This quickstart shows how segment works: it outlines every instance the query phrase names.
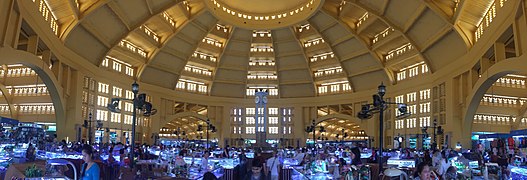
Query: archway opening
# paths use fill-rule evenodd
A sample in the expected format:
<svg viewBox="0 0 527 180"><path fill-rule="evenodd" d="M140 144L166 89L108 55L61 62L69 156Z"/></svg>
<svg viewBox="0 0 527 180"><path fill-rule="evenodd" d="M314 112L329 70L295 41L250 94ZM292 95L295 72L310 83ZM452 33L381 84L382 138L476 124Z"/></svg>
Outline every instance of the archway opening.
<svg viewBox="0 0 527 180"><path fill-rule="evenodd" d="M0 88L2 97L0 99L0 114L2 125L2 138L15 139L20 142L41 141L45 139L52 140L56 134L57 124L57 117L55 111L56 108L52 98L47 84L42 79L39 73L30 67L20 64L2 64L0 71ZM31 135L27 133L32 132Z"/></svg>
<svg viewBox="0 0 527 180"><path fill-rule="evenodd" d="M207 142L207 138L212 145L213 145L218 143L219 135L216 131L216 129L207 128L207 121L203 119L190 115L181 117L177 117L172 120L161 127L159 133L159 138L158 142L165 145L180 146L189 145L196 146L204 146ZM217 127L212 122L211 125ZM208 131L208 139L207 137L207 130Z"/></svg>
<svg viewBox="0 0 527 180"><path fill-rule="evenodd" d="M487 138L488 134L510 133L511 130L523 129L527 129L527 120L526 116L527 104L527 94L525 94L527 88L526 84L527 78L526 74L518 73L504 75L495 81L494 81L490 87L485 90L480 90L484 92L481 98L477 99L480 103L475 106L476 110L473 116L472 127L472 135L473 145L479 143L490 143L492 138Z"/></svg>
<svg viewBox="0 0 527 180"><path fill-rule="evenodd" d="M306 140L308 144L313 144L313 137L317 143L318 144L331 144L354 145L359 145L367 147L370 142L371 138L366 134L365 130L360 127L360 125L348 119L338 118L333 118L327 119L317 122L315 129L315 135L313 136L313 132L308 132L308 136L307 140Z"/></svg>

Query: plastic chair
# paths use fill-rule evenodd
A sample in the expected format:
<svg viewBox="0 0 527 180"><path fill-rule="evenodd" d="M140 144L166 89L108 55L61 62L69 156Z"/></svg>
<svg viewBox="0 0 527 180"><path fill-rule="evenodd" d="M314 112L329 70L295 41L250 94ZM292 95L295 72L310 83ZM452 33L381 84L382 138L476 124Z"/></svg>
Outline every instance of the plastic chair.
<svg viewBox="0 0 527 180"><path fill-rule="evenodd" d="M398 169L393 168L389 168L384 171L383 176L381 179L385 179L383 178L388 177L391 179L393 177L399 177L400 179L401 180L408 180L408 176L405 172Z"/></svg>

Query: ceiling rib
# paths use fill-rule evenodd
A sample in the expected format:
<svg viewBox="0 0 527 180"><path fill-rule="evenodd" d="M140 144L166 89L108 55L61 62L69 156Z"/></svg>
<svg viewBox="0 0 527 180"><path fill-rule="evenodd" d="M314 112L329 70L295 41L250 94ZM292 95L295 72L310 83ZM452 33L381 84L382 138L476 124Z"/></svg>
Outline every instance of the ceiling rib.
<svg viewBox="0 0 527 180"><path fill-rule="evenodd" d="M379 63L384 70L385 68L385 72L389 78L392 84L393 83L395 82L390 73L388 72L390 71L386 71L385 64L379 55L372 50L370 45L367 42L354 32L354 30L349 27L349 26L342 22L342 20L338 18L333 16L324 9L319 12L321 12L333 18L336 22L342 26L349 32L354 36L355 36L358 41L367 49L371 56L373 56ZM350 87L351 85L353 89L355 89L353 85L350 80L348 75L346 75L348 80L349 83L350 81ZM339 63L341 66L342 68L342 63L340 60L340 56L339 58L336 54L335 56L339 59Z"/></svg>
<svg viewBox="0 0 527 180"><path fill-rule="evenodd" d="M274 67L275 74L277 77L276 79L277 81L278 96L276 97L280 98L281 96L280 89L281 84L280 77L278 77L279 71L278 70L278 65L277 61L279 58L275 52L278 52L274 49L278 46L275 45L275 40L274 39L275 37L272 32L274 31L270 31L269 33L271 33L271 42L273 50L273 56L275 62ZM252 40L254 38L251 38L251 42ZM291 33L294 35L294 32ZM278 42L278 41L276 42L277 44ZM292 38L295 39L297 38Z"/></svg>
<svg viewBox="0 0 527 180"><path fill-rule="evenodd" d="M216 69L222 69L229 70L242 71L246 71L246 69L236 67L232 66L223 66L219 67L216 67Z"/></svg>
<svg viewBox="0 0 527 180"><path fill-rule="evenodd" d="M111 10L125 26L129 33L132 30L129 24L130 20L128 19L124 13L119 7L116 3L117 2L113 1L107 4L107 5ZM146 19L150 19L150 16L149 18Z"/></svg>
<svg viewBox="0 0 527 180"><path fill-rule="evenodd" d="M71 21L73 21L79 18L79 10L75 4L74 0L67 0L67 2L69 6L72 10L74 18L75 19Z"/></svg>
<svg viewBox="0 0 527 180"><path fill-rule="evenodd" d="M150 1L152 0L145 0L145 4L150 14L150 15L154 15L155 14L152 9L151 6Z"/></svg>
<svg viewBox="0 0 527 180"><path fill-rule="evenodd" d="M433 36L429 38L427 42L423 45L423 47L422 51L425 51L438 41L448 33L451 31L452 31L452 29L448 27L443 27L440 31Z"/></svg>
<svg viewBox="0 0 527 180"><path fill-rule="evenodd" d="M379 71L377 70L381 70L384 68L374 68L376 67L373 68L365 69L361 71L351 74L348 75L348 77L350 77L366 74L372 72Z"/></svg>
<svg viewBox="0 0 527 180"><path fill-rule="evenodd" d="M282 67L278 70L282 71L286 71L287 69L287 71L294 70L300 70L304 69L309 68L309 64L308 67L298 66Z"/></svg>
<svg viewBox="0 0 527 180"><path fill-rule="evenodd" d="M464 28L459 25L460 18L460 14L465 10L467 6L465 4L466 0L461 0L461 2L456 9L456 11L453 18L453 25L456 30L464 41L467 46L467 50L468 49L474 45L474 39L470 36L467 34L471 34L473 33L471 30Z"/></svg>
<svg viewBox="0 0 527 180"><path fill-rule="evenodd" d="M465 2L468 0L460 0L460 1L457 6L456 11L454 13L452 20L453 20L453 24L456 25L457 25L459 20L460 15L465 8Z"/></svg>
<svg viewBox="0 0 527 180"><path fill-rule="evenodd" d="M402 28L398 26L390 20L380 15L374 10L370 8L355 0L348 0L348 2L364 10L369 12L369 14L370 14L377 17L377 18L385 23L396 31L400 33L406 40L412 44L417 51L419 56L421 57L428 66L429 67L429 71L433 73L434 71L429 60L422 53L422 48L421 48L404 32L403 32ZM395 82L392 78L392 83ZM393 75L393 71L392 74L390 75Z"/></svg>
<svg viewBox="0 0 527 180"><path fill-rule="evenodd" d="M101 33L100 33L91 26L89 25L87 25L83 23L83 24L80 25L84 28L100 42L107 48L110 49L111 47L111 46L108 42L104 41L105 37L104 39ZM102 61L101 59L100 61Z"/></svg>
<svg viewBox="0 0 527 180"><path fill-rule="evenodd" d="M122 23L127 27L128 31L121 36L119 40L110 44L105 43L101 40L99 40L105 44L108 49L105 53L107 55L112 51L114 47L118 45L121 41L123 39L127 37L131 34L138 28L147 22L155 16L149 16L137 23L131 30L129 25L122 19L112 6L118 6L116 5L111 5L114 3L108 3L108 5L112 11L113 12L118 16ZM175 1L172 3L168 4L155 13L157 14L156 15L163 12L168 9L172 7L174 5L178 3L175 3L182 0L177 0L179 1ZM104 59L102 59L98 60L99 65L103 60ZM141 69L138 73L138 78L140 73L142 71ZM85 27L84 23L81 23L82 26ZM149 60L147 58L146 62L148 63ZM154 53L157 49L153 51ZM118 7L114 7L117 8L118 10Z"/></svg>
<svg viewBox="0 0 527 180"><path fill-rule="evenodd" d="M186 20L180 27L180 28L166 38L166 40L162 43L160 48L158 48L152 52L148 59L147 59L145 64L138 68L138 72L137 79L141 79L141 77L145 69L151 64L152 60L156 57L158 53L162 51L165 52L164 50L165 48L169 48L167 45L170 40L174 38L180 31L184 27L190 23L190 21L194 20L197 17L205 11L202 10L199 12L194 16L190 19ZM196 47L199 43L199 42L194 44ZM188 59L188 57L183 57L185 58L180 58L183 59ZM183 56L179 55L175 57L181 57ZM203 38L202 36L201 39ZM191 52L190 55L192 54Z"/></svg>
<svg viewBox="0 0 527 180"><path fill-rule="evenodd" d="M360 34L364 31L368 29L368 27L372 26L372 24L373 26L376 20L376 17L372 17L368 18L363 24L358 27L355 27L354 29L356 32L356 34Z"/></svg>
<svg viewBox="0 0 527 180"><path fill-rule="evenodd" d="M123 22L127 27L129 30L128 32L123 34L119 39L117 42L112 43L111 47L113 48L113 47L117 46L120 42L122 40L129 36L131 34L138 28L143 25L155 16L160 14L169 9L175 5L182 2L182 0L177 0L170 3L168 4L154 13L154 15L148 16L130 27L129 27L126 22L125 24L123 20ZM105 53L107 54L112 50L110 49ZM148 59L147 59L147 64L150 60ZM150 59L152 58L152 54L150 57ZM166 43L168 41L168 37L167 39ZM112 11L114 11L113 8Z"/></svg>
<svg viewBox="0 0 527 180"><path fill-rule="evenodd" d="M341 57L340 61L343 62L350 60L354 60L353 59L362 55L370 53L367 49L363 49L359 51L356 51L356 52L344 57Z"/></svg>
<svg viewBox="0 0 527 180"><path fill-rule="evenodd" d="M458 9L454 12L454 16L450 17L446 14L438 7L434 3L430 2L432 0L425 0L424 2L426 6L447 23L449 27L455 30L458 34L464 41L467 48L468 49L470 49L473 44L472 39L468 37L465 33L465 31L471 32L459 26L458 27L458 23L459 15L463 9L463 5L465 1L466 0L462 0L463 2L460 8L458 5Z"/></svg>
<svg viewBox="0 0 527 180"><path fill-rule="evenodd" d="M403 29L403 33L406 33L415 23L421 16L425 11L427 9L426 6L426 5L421 4L410 18L406 22L404 25Z"/></svg>
<svg viewBox="0 0 527 180"><path fill-rule="evenodd" d="M227 80L223 80L215 79L217 80L213 80L218 83L233 84L240 85L244 85L248 84L246 82L232 81Z"/></svg>
<svg viewBox="0 0 527 180"><path fill-rule="evenodd" d="M191 18L191 14L190 9L188 11L187 9L184 5L184 3L180 3L177 5L178 7L183 13L187 19L190 19Z"/></svg>
<svg viewBox="0 0 527 180"><path fill-rule="evenodd" d="M331 47L335 46L339 45L339 44L347 41L355 37L357 37L353 34L350 34L343 36L340 38L331 43L330 46L333 46ZM351 30L353 30L352 28ZM321 32L323 32L322 30Z"/></svg>
<svg viewBox="0 0 527 180"><path fill-rule="evenodd" d="M386 10L388 7L390 0L385 0L382 6L382 8L380 14L380 15L384 15L386 11Z"/></svg>
<svg viewBox="0 0 527 180"><path fill-rule="evenodd" d="M224 56L225 51L231 40L231 36L235 29L233 26L231 29L231 32L228 33L228 37L226 37L226 40L220 53L218 56L215 69L214 70L212 74L212 80L209 85L208 88L208 94L211 95L213 85L216 80L216 76L219 68L223 68L224 67L220 67L220 63L219 63L223 58L223 54Z"/></svg>
<svg viewBox="0 0 527 180"><path fill-rule="evenodd" d="M294 38L302 50L303 53L301 53L305 60L308 67L307 67L309 71L311 83L313 88L315 92L314 96L317 96L318 94L318 90L316 86L315 81L314 74L313 74L311 66L309 62L309 57L307 57L305 50L297 36L297 37ZM288 29L290 30L292 34L296 35L296 33L293 27L293 26ZM320 33L317 32L317 34L321 37L322 37ZM312 28L316 31L314 27Z"/></svg>
<svg viewBox="0 0 527 180"><path fill-rule="evenodd" d="M85 19L93 12L99 8L105 5L111 1L109 0L100 0L91 5L89 6L91 7L86 8L86 10L82 12L75 6L72 7L75 8L71 11L75 12L76 11L79 13L78 16L69 23L61 34L60 39L63 41L65 41L71 31L76 27L82 23L84 19Z"/></svg>

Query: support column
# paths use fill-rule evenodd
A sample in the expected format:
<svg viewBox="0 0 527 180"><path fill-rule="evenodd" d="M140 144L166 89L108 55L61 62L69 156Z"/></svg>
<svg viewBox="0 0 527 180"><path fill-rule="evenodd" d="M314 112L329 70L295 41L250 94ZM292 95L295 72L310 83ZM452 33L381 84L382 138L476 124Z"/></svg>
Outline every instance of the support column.
<svg viewBox="0 0 527 180"><path fill-rule="evenodd" d="M303 114L304 108L301 106L294 106L293 109L293 115L292 119L293 123L293 130L291 138L292 138L293 142L292 146L295 147L299 146L300 147L305 147L306 145L307 134L305 131L306 125L307 127L306 120L307 120L311 119L308 117L304 117L304 112ZM310 108L305 108L308 109Z"/></svg>
<svg viewBox="0 0 527 180"><path fill-rule="evenodd" d="M230 143L230 139L234 138L233 134L232 136L233 129L231 126L230 112L233 107L231 106L226 106L220 107L216 106L216 114L218 118L220 117L223 119L214 121L213 125L217 127L218 133L217 131L217 136L220 142L218 143L221 147L225 147L225 140L228 139ZM205 132L204 135L205 137Z"/></svg>
<svg viewBox="0 0 527 180"><path fill-rule="evenodd" d="M4 73L0 80L0 83L5 85L5 81L6 81L8 72L8 68L6 64L2 64L4 65L1 65L2 70L3 68Z"/></svg>
<svg viewBox="0 0 527 180"><path fill-rule="evenodd" d="M479 78L479 74L477 70L477 69L472 68L470 71L470 87L469 91L472 90L473 86L475 85Z"/></svg>
<svg viewBox="0 0 527 180"><path fill-rule="evenodd" d="M8 46L16 48L16 45L18 41L18 36L20 29L20 25L22 20L21 16L18 11L14 10L16 0L2 0L0 3L0 47Z"/></svg>
<svg viewBox="0 0 527 180"><path fill-rule="evenodd" d="M159 132L161 128L165 125L163 120L161 119L166 119L167 117L166 113L167 105L166 101L160 97L154 94L151 97L153 107L157 107L158 111L158 114L150 117L150 130L148 135L147 133L147 139L149 139L148 143L152 144L154 143L154 139L153 135L159 135Z"/></svg>
<svg viewBox="0 0 527 180"><path fill-rule="evenodd" d="M463 145L463 147L468 148L470 147L470 141L471 135L465 136L466 131L469 131L468 134L471 134L472 124L468 125L471 127L464 127L463 120L463 109L465 109L464 103L458 101L465 101L462 93L463 89L463 80L462 75L452 79L448 79L445 83L446 97L445 101L446 105L446 125L441 125L438 119L438 125L444 126L444 133L443 135L437 135L438 145L443 145L440 141L441 137L445 138L446 133L452 136L448 138L449 141L447 145L454 148L458 141L468 143ZM455 140L457 142L451 142Z"/></svg>
<svg viewBox="0 0 527 180"><path fill-rule="evenodd" d="M64 90L64 94L66 97L70 94L71 86L71 82L72 68L69 66L65 66L64 74L66 74L63 76L64 80L62 82L62 86Z"/></svg>
<svg viewBox="0 0 527 180"><path fill-rule="evenodd" d="M50 50L45 50L42 52L42 56L41 59L45 62L47 67L49 67L50 64L51 66L51 58L52 54Z"/></svg>
<svg viewBox="0 0 527 180"><path fill-rule="evenodd" d="M494 50L496 62L502 61L502 60L506 59L506 55L505 44L501 42L496 42L494 45Z"/></svg>
<svg viewBox="0 0 527 180"><path fill-rule="evenodd" d="M480 73L482 74L488 70L492 64L491 64L489 59L488 58L484 58L484 57L480 59Z"/></svg>
<svg viewBox="0 0 527 180"><path fill-rule="evenodd" d="M76 127L83 125L84 120L82 116L82 99L84 76L81 72L75 70L71 70L71 77L72 81L70 93L70 96L66 97L66 120L63 122L57 119L57 127L65 127L57 131L59 140L68 138L71 141L76 139L77 135L77 131ZM60 123L63 123L63 125L59 126Z"/></svg>
<svg viewBox="0 0 527 180"><path fill-rule="evenodd" d="M26 51L35 55L37 55L38 44L39 42L39 37L35 35L28 37L28 41Z"/></svg>

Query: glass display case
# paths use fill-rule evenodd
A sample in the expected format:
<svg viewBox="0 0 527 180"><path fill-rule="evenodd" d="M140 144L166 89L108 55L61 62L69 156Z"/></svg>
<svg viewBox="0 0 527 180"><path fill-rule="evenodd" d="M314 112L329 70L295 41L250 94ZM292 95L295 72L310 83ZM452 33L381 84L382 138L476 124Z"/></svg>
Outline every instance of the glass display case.
<svg viewBox="0 0 527 180"><path fill-rule="evenodd" d="M516 180L527 180L527 170L526 168L518 167L514 167L511 169L511 173L510 175L511 179Z"/></svg>
<svg viewBox="0 0 527 180"><path fill-rule="evenodd" d="M37 158L42 160L55 159L61 158L66 159L82 159L82 154L80 153L76 153L70 152L66 153L62 152L54 152L44 151L38 150L36 156Z"/></svg>
<svg viewBox="0 0 527 180"><path fill-rule="evenodd" d="M390 165L397 166L399 168L415 168L415 160L413 159L406 159L390 158L389 160L388 158L387 164Z"/></svg>
<svg viewBox="0 0 527 180"><path fill-rule="evenodd" d="M61 159L50 159L46 161L46 173L44 178L57 179L55 178L64 179L69 179L63 174L68 170L68 166L69 166L74 169L73 170L74 174L74 179L77 179L77 170L74 164L67 160Z"/></svg>
<svg viewBox="0 0 527 180"><path fill-rule="evenodd" d="M297 160L292 158L285 158L283 161L283 165L286 166L297 166L301 163Z"/></svg>

